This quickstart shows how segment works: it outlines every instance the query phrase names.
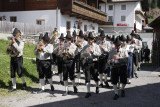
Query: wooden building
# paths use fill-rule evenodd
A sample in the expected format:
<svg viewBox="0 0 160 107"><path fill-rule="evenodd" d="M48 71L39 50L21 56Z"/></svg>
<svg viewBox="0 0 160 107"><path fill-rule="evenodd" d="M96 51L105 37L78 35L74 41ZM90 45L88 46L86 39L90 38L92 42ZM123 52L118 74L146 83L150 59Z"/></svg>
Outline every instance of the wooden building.
<svg viewBox="0 0 160 107"><path fill-rule="evenodd" d="M154 66L160 66L160 16L157 18L148 25L154 29L153 38L153 45L152 43L153 47L152 45L153 52L152 57L152 62Z"/></svg>
<svg viewBox="0 0 160 107"><path fill-rule="evenodd" d="M68 30L73 31L73 26L76 26L76 29L80 29L86 31L96 30L97 33L98 31L98 26L99 24L103 24L107 22L107 13L100 10L99 9L99 4L105 4L107 0L0 0L0 19L7 21L13 21L26 23L41 24L50 25L54 27L59 27L57 28L64 32Z"/></svg>

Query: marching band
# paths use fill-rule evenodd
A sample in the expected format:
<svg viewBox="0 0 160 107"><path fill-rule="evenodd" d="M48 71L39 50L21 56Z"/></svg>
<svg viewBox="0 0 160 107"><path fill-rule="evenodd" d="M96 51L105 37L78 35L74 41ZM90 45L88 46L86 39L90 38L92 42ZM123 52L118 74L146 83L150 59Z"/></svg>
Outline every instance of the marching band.
<svg viewBox="0 0 160 107"><path fill-rule="evenodd" d="M61 34L58 39L58 33L55 28L54 34L51 39L48 33L40 34L39 39L36 46L34 50L34 54L36 55L36 59L37 69L39 76L39 80L41 85L41 89L38 93L45 92L45 82L44 78L48 79L50 85L51 91L54 91L54 87L52 83L52 78L53 74L51 68L57 65L60 84L64 86L65 91L63 96L67 96L69 94L68 83L68 77L72 82L74 94L78 93L78 88L75 82L76 76L77 74L78 85L82 85L81 82L81 73L83 73L85 77L86 93L85 98L91 97L90 86L91 77L95 82L96 86L95 89L95 93L98 94L100 90L99 87L104 88L110 88L109 82L111 81L114 91L114 95L113 100L117 100L119 97L118 89L121 84L121 97L125 97L125 88L126 84L131 84L131 79L134 77L138 78L137 70L140 70L142 41L141 37L133 31L131 32L131 36L127 35L127 36L122 35L115 37L113 34L112 37L108 35L105 35L104 31L101 31L100 35L96 38L92 32L90 32L86 36L81 29L77 34L75 30L71 36L69 30L64 38L64 34ZM23 76L22 66L23 62L23 53L24 43L20 39L21 33L16 27L13 31L14 38L12 38L11 42L7 49L7 53L11 55L11 75L13 88L9 92L16 91L16 84L15 71L18 75L22 80L23 84L23 89L25 90L27 86ZM110 80L107 80L107 76L111 78Z"/></svg>

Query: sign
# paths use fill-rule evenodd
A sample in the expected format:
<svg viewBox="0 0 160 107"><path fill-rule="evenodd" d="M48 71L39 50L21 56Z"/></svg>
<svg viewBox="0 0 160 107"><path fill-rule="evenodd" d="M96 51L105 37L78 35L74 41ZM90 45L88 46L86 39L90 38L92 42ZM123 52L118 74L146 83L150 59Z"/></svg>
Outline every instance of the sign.
<svg viewBox="0 0 160 107"><path fill-rule="evenodd" d="M117 24L117 26L127 26L127 24L124 24L121 23Z"/></svg>

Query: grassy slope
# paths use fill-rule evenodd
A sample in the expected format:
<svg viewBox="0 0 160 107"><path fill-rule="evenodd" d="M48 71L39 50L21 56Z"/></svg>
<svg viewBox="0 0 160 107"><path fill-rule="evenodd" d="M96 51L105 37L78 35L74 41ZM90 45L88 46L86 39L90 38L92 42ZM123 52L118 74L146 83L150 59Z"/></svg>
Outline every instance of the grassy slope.
<svg viewBox="0 0 160 107"><path fill-rule="evenodd" d="M6 50L9 43L9 41L3 40L0 39L0 95L7 95L8 93L7 94L8 88L9 90L12 86L12 84L10 76L10 56L6 54ZM24 76L26 80L27 86L31 86L35 83L34 82L32 82L37 80L37 75L35 62L34 60L24 59L23 64L23 68ZM33 45L25 44L24 49L24 57L35 57L33 53L34 47ZM17 88L20 89L22 85L22 82L20 78L17 78ZM18 77L17 75L16 77Z"/></svg>

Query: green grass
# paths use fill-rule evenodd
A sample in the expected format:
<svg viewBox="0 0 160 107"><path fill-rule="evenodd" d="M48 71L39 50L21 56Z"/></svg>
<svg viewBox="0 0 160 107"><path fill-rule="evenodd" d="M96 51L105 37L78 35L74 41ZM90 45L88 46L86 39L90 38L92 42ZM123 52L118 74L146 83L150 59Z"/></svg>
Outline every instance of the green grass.
<svg viewBox="0 0 160 107"><path fill-rule="evenodd" d="M148 23L150 23L155 19L148 18Z"/></svg>
<svg viewBox="0 0 160 107"><path fill-rule="evenodd" d="M7 92L12 86L12 84L10 74L10 56L6 54L6 50L8 46L9 42L10 41L5 40L1 40L0 38L0 95L4 96L8 95L8 92ZM38 75L36 69L36 65L34 60L26 59L24 59L23 62L23 72L27 85L27 86L31 86L35 85L34 81L36 81L38 76L36 75ZM35 57L33 51L35 46L27 44L25 44L24 49L24 57L33 57L31 58ZM16 82L17 84L17 89L21 89L22 85L22 82L20 78L17 78ZM18 77L17 74L16 77Z"/></svg>

